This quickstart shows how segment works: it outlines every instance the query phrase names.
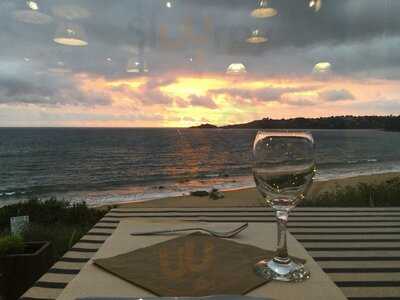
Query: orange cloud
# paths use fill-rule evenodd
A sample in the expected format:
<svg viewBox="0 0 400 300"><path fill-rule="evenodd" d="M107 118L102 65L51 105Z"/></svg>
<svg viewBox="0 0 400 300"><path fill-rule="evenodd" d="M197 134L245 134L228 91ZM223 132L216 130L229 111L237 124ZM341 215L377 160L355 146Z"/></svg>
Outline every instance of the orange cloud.
<svg viewBox="0 0 400 300"><path fill-rule="evenodd" d="M113 101L112 107L102 108L110 113L119 114L138 112L143 116L160 115L164 117L154 120L143 120L137 119L135 124L142 124L142 126L165 126L174 127L189 126L201 123L208 122L218 125L233 123L244 122L263 117L284 118L301 116L310 117L344 114L362 114L354 110L353 103L366 103L377 100L383 94L391 99L400 96L398 81L378 80L360 80L348 78L333 77L322 81L316 79L312 76L299 78L265 78L254 76L235 77L212 74L205 74L201 76L188 74L166 74L158 76L137 77L114 80L107 80L103 78L92 78L88 75L80 75L81 88L104 93L110 96Z"/></svg>

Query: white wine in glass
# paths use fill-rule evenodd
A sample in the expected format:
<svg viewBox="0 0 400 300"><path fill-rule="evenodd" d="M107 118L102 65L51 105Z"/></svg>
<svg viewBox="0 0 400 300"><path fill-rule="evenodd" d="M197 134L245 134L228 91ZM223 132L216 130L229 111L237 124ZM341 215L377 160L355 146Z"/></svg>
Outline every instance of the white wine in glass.
<svg viewBox="0 0 400 300"><path fill-rule="evenodd" d="M283 131L258 131L254 141L253 150L254 163L253 164L253 173L256 185L258 190L262 196L266 206L271 207L276 213L278 233L277 242L278 240L277 250L274 258L270 260L263 260L257 263L255 267L257 274L270 279L285 281L302 281L310 277L310 273L305 269L303 265L295 262L288 256L286 237L286 227L290 210L296 206L304 197L311 185L315 171L314 142L312 135L307 132Z"/></svg>

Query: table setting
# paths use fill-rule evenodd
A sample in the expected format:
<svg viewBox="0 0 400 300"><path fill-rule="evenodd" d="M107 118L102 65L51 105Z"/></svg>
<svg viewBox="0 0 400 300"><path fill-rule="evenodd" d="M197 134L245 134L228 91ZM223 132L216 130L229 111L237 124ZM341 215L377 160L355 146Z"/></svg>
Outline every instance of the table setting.
<svg viewBox="0 0 400 300"><path fill-rule="evenodd" d="M340 299L346 299L340 290L321 269L300 243L286 230L289 212L303 199L312 182L315 171L314 142L311 134L305 132L281 131L259 131L254 139L253 150L254 161L253 168L254 179L265 206L270 207L276 212L277 224L258 222L246 223L183 221L164 219L131 218L121 221L113 234L106 241L93 258L68 285L57 299L121 299L154 300L158 297L168 300L172 298L186 300L200 299L215 300L258 300L283 299L287 300Z"/></svg>

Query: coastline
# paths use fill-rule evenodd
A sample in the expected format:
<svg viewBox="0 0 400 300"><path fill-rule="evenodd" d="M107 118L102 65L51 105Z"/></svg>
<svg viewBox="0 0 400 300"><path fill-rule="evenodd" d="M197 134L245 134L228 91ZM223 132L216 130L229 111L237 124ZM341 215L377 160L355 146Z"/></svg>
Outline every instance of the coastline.
<svg viewBox="0 0 400 300"><path fill-rule="evenodd" d="M199 197L187 195L174 197L168 197L143 201L130 201L116 204L119 207L146 208L177 208L212 207L216 208L229 207L254 207L263 206L258 192L255 187L245 188L230 190L224 190L224 198L216 200L212 200L207 197ZM359 183L378 183L400 176L400 172L388 172L386 173L364 175L360 175L351 177L317 181L314 182L309 192L308 197L313 197L321 193L332 190L337 187L353 186Z"/></svg>
<svg viewBox="0 0 400 300"><path fill-rule="evenodd" d="M183 182L153 184L140 187L129 187L110 190L101 190L85 192L70 192L59 194L38 195L39 198L46 199L52 197L59 199L65 199L73 203L76 202L85 201L88 206L96 208L127 206L132 207L147 207L151 208L166 207L245 207L258 206L262 203L259 194L255 188L254 181L251 175L236 177L218 177L200 180L196 179L190 180ZM357 175L346 173L334 178L318 176L311 187L307 197L314 197L321 193L332 190L339 186L347 186L355 185L359 183L378 183L400 175L399 171L387 170L389 171L369 174L362 173ZM211 200L207 197L202 197L190 196L190 192L195 191L209 191L214 188L223 192L225 197L218 200ZM27 200L30 198L26 197L22 199L5 199L0 202L0 207Z"/></svg>

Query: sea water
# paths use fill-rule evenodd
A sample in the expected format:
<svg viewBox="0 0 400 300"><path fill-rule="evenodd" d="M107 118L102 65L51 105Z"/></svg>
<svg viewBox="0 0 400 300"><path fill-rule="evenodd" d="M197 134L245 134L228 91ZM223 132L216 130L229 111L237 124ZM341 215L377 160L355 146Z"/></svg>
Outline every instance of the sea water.
<svg viewBox="0 0 400 300"><path fill-rule="evenodd" d="M52 195L74 201L84 200L91 204L97 204L144 200L186 194L193 190L213 188L232 189L255 185L251 173L252 143L257 130L243 129L219 129L215 130L199 129L145 129L141 128L125 129L35 128L2 128L0 132L0 205L35 196L48 197ZM400 171L400 133L375 130L311 130L316 143L317 176L315 180L325 180L356 175Z"/></svg>

